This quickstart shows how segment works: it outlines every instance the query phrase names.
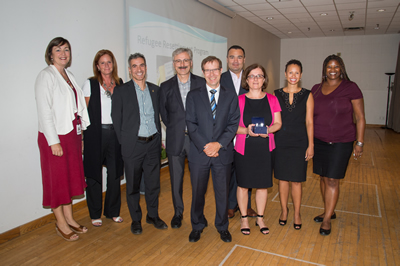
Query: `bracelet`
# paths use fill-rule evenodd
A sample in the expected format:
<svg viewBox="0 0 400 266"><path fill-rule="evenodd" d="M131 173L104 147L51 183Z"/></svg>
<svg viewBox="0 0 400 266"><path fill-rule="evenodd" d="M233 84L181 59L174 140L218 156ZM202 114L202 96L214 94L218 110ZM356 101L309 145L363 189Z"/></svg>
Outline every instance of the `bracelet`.
<svg viewBox="0 0 400 266"><path fill-rule="evenodd" d="M357 141L356 144L358 146L363 147L364 145L364 143Z"/></svg>

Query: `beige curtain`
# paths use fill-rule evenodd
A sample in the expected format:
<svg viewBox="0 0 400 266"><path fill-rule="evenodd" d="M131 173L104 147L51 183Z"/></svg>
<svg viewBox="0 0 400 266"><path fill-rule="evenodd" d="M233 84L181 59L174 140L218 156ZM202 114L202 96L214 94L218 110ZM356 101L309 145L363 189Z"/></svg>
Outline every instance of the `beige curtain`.
<svg viewBox="0 0 400 266"><path fill-rule="evenodd" d="M389 112L388 127L393 129L396 132L400 132L400 43L399 45L399 49L397 62L395 74L394 79L394 86L393 86L391 99Z"/></svg>

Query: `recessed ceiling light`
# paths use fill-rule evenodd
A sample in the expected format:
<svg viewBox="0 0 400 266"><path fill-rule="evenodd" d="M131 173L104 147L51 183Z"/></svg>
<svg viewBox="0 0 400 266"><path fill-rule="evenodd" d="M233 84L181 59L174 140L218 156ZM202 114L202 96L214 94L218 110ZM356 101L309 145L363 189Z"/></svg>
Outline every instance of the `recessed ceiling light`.
<svg viewBox="0 0 400 266"><path fill-rule="evenodd" d="M293 32L289 31L288 34L291 34Z"/></svg>
<svg viewBox="0 0 400 266"><path fill-rule="evenodd" d="M377 12L382 12L386 11L386 9L378 9Z"/></svg>
<svg viewBox="0 0 400 266"><path fill-rule="evenodd" d="M328 30L332 32L336 30L332 29L330 30Z"/></svg>
<svg viewBox="0 0 400 266"><path fill-rule="evenodd" d="M271 20L275 18L274 17L267 17L267 20Z"/></svg>
<svg viewBox="0 0 400 266"><path fill-rule="evenodd" d="M329 14L327 13L321 13L320 16L327 16Z"/></svg>

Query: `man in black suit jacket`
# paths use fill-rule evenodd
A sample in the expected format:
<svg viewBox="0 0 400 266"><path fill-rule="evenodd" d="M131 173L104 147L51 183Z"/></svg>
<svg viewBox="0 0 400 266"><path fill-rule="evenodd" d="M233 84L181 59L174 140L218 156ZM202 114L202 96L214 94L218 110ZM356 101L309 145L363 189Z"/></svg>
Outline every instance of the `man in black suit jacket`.
<svg viewBox="0 0 400 266"><path fill-rule="evenodd" d="M145 58L142 54L136 53L129 57L128 61L129 65L128 69L131 76L132 80L120 86L116 87L112 97L112 116L114 128L118 139L121 145L121 150L125 166L126 186L127 202L132 220L131 229L132 233L137 234L142 234L142 229L141 222L142 214L139 202L140 198L139 189L143 171L144 174L147 210L146 222L152 224L158 229L166 229L167 225L159 218L158 211L158 200L160 189L160 181L161 129L159 115L159 87L146 81L147 68Z"/></svg>
<svg viewBox="0 0 400 266"><path fill-rule="evenodd" d="M190 140L187 133L185 117L185 106L187 93L191 90L205 85L205 79L195 75L190 72L193 65L192 60L192 51L188 48L178 48L172 54L173 63L176 73L176 75L161 84L160 97L160 112L162 120L166 127L166 150L168 157L172 196L174 208L174 215L171 222L171 228L180 228L182 224L184 206L182 197L183 185L183 180L185 164L185 157L188 155L190 147Z"/></svg>
<svg viewBox="0 0 400 266"><path fill-rule="evenodd" d="M186 104L186 122L190 139L189 166L191 174L192 192L191 220L192 226L192 231L189 236L189 241L194 243L198 241L203 230L208 224L204 214L205 196L211 169L215 197L216 207L215 226L220 234L221 239L225 242L231 242L232 238L228 230L229 222L227 217L229 184L233 159L233 145L232 140L237 132L240 115L237 96L235 92L220 86L220 77L222 69L222 61L213 56L209 56L202 61L202 68L207 84L188 93ZM211 104L215 108L216 112L212 112Z"/></svg>
<svg viewBox="0 0 400 266"><path fill-rule="evenodd" d="M244 89L241 84L242 76L245 60L245 51L242 47L237 45L232 45L228 50L227 54L227 58L228 70L221 75L221 85L224 87L235 91L238 96L248 92ZM236 194L237 194L237 186L235 166L233 162L231 177L229 193L228 212L228 218L232 218L235 216L235 212L238 210L238 206ZM241 214L243 215L247 215L250 217L256 217L257 213L251 208L251 189L249 189L248 200L248 207L247 214Z"/></svg>

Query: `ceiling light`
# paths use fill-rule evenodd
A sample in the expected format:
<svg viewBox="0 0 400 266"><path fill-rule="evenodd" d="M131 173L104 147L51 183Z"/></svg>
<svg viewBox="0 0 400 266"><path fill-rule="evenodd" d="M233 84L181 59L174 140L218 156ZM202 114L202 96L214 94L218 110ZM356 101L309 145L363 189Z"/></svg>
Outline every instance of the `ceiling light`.
<svg viewBox="0 0 400 266"><path fill-rule="evenodd" d="M332 32L336 30L332 29L330 30L328 30Z"/></svg>
<svg viewBox="0 0 400 266"><path fill-rule="evenodd" d="M379 24L376 24L376 27L373 29L378 30L379 28Z"/></svg>
<svg viewBox="0 0 400 266"><path fill-rule="evenodd" d="M274 17L267 17L267 20L271 20L275 18Z"/></svg>
<svg viewBox="0 0 400 266"><path fill-rule="evenodd" d="M327 16L329 14L327 13L321 13L320 16Z"/></svg>
<svg viewBox="0 0 400 266"><path fill-rule="evenodd" d="M293 32L289 31L288 34L291 34Z"/></svg>
<svg viewBox="0 0 400 266"><path fill-rule="evenodd" d="M351 11L349 12L350 14L349 19L347 20L352 21L353 20L355 11Z"/></svg>
<svg viewBox="0 0 400 266"><path fill-rule="evenodd" d="M382 12L386 11L386 9L378 9L377 12Z"/></svg>

